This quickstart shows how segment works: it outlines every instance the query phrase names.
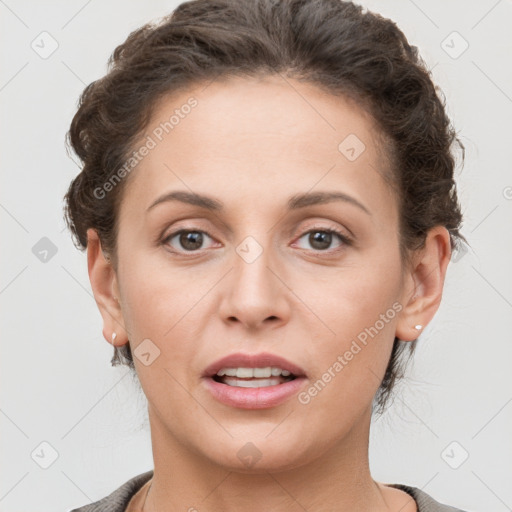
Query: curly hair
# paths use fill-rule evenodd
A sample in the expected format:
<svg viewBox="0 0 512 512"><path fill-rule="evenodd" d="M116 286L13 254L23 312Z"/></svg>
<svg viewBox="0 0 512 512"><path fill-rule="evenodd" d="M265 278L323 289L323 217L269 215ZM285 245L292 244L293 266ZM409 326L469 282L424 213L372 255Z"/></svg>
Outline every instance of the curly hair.
<svg viewBox="0 0 512 512"><path fill-rule="evenodd" d="M110 56L106 75L89 84L82 93L66 139L83 164L82 170L71 183L65 197L64 216L77 248L86 249L88 227L97 230L104 251L117 268L116 247L119 207L127 180L123 180L104 197L96 193L126 161L147 126L159 99L180 89L219 77L272 75L276 74L308 82L337 95L352 99L373 117L384 140L391 171L388 181L393 185L399 206L400 255L405 265L411 252L422 247L430 228L442 224L449 231L452 250L467 240L459 231L462 219L454 177L455 158L452 152L455 141L464 154L464 147L458 138L445 111L445 99L422 58L394 22L348 1L336 0L192 0L180 4L171 14L131 32L125 41ZM383 411L395 382L404 375L407 347L411 356L418 341L405 342L395 337L388 365L374 401L379 411ZM115 347L111 365L126 364L135 369L129 343L120 348Z"/></svg>

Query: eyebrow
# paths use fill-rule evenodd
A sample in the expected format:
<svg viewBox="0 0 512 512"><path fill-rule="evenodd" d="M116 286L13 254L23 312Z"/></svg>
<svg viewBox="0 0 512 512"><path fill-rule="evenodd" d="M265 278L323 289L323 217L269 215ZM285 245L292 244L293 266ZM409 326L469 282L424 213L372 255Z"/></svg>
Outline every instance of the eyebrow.
<svg viewBox="0 0 512 512"><path fill-rule="evenodd" d="M289 198L287 204L288 210L295 210L313 205L324 204L336 201L342 201L356 206L369 215L372 215L368 208L352 196L342 192L325 192L313 192L297 194ZM177 201L196 206L212 211L222 211L224 207L223 203L215 198L195 193L184 191L174 191L165 194L156 199L147 209L147 212L159 204L171 201Z"/></svg>

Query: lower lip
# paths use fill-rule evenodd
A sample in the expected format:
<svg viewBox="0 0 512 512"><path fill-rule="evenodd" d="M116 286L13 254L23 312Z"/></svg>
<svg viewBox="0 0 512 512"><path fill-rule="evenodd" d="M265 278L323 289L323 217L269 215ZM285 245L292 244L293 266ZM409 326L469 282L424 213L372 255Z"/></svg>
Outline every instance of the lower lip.
<svg viewBox="0 0 512 512"><path fill-rule="evenodd" d="M268 386L257 388L245 388L227 385L216 381L212 378L205 378L203 379L207 388L216 399L225 404L234 407L245 409L262 409L274 407L282 403L298 392L306 380L306 377L297 377L294 379L284 383L273 386Z"/></svg>

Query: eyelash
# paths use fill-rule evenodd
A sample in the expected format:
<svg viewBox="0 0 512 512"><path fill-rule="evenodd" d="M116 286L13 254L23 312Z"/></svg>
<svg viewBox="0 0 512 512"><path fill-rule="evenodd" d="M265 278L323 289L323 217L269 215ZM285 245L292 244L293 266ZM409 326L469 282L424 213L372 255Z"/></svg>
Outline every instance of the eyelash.
<svg viewBox="0 0 512 512"><path fill-rule="evenodd" d="M343 233L333 228L313 227L301 234L297 240L298 240L311 233L318 232L337 235L342 242L342 246L331 250L316 250L314 249L311 251L316 252L320 255L324 255L323 252L331 255L336 253L348 246L352 246L352 240ZM183 233L200 233L205 234L212 239L214 239L214 237L204 230L200 229L187 229L183 228L173 232L163 238L161 242L162 245L168 245L168 242L173 238ZM172 249L171 252L180 255L187 254L193 255L197 254L201 250L191 251L185 251L183 252Z"/></svg>

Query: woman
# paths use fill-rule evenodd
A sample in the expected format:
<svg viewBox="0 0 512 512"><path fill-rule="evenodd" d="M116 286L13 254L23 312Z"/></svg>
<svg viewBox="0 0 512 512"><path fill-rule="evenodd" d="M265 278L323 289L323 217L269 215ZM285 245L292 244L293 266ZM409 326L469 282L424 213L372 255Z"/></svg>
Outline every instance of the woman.
<svg viewBox="0 0 512 512"><path fill-rule="evenodd" d="M79 247L87 250L90 281L103 321L103 335L114 347L113 364L127 363L137 374L147 399L155 470L134 477L104 499L75 511L316 511L335 510L425 512L454 510L415 487L374 482L368 466L368 441L372 413L382 411L422 331L438 310L451 252L464 237L459 232L462 218L454 184L452 144L458 141L424 63L394 23L349 2L334 0L198 0L181 4L170 17L136 30L112 53L108 75L86 87L67 136L84 166L66 194L66 219Z"/></svg>

